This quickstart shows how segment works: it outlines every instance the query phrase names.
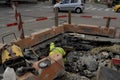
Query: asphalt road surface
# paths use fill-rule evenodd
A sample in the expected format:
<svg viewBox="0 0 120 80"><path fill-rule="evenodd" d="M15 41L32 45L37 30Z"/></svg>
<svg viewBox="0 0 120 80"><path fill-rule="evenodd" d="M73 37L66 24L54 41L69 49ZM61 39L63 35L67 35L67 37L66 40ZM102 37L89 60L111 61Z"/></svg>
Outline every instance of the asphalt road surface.
<svg viewBox="0 0 120 80"><path fill-rule="evenodd" d="M24 27L24 31L25 35L29 35L34 32L47 28L50 28L54 26L55 25L54 16L55 14L53 10L53 6L50 2L46 1L47 2L38 2L38 4L26 4L28 3L23 4L19 4L17 8L18 12L20 12L22 16L22 21L24 22L23 27ZM102 4L88 3L86 3L84 12L80 14L72 13L72 23L79 24L88 24L92 25L105 26L107 21L106 19L103 19L103 17L114 17L118 19L112 20L111 21L110 26L114 27L119 28L120 22L119 24L120 18L119 13L115 13L112 8L107 8L107 6ZM19 37L18 27L16 26L6 27L6 25L12 23L16 22L14 16L14 12L12 8L4 5L5 6L0 6L0 37L2 40L2 36L9 33L14 32L16 33L17 37ZM61 24L68 21L68 17L59 19L59 24ZM42 18L40 17L45 17L49 18L49 19L41 21L34 21L38 18ZM68 15L68 13L66 12L59 12L59 15ZM82 15L87 16L92 16L92 18L83 18L79 16L84 16ZM8 36L6 43L11 41L11 40ZM1 42L3 41L1 40L0 40ZM13 40L13 37L12 38Z"/></svg>
<svg viewBox="0 0 120 80"><path fill-rule="evenodd" d="M17 8L18 12L20 12L22 17L22 21L24 22L23 26L25 35L29 35L34 32L36 32L43 29L48 28L50 28L54 26L55 25L54 16L55 14L53 10L53 6L50 2L46 1L47 2L39 2L36 4L30 4L26 3L22 4L19 4ZM107 8L107 6L102 4L88 3L86 3L84 12L80 14L72 13L72 23L79 24L88 24L92 25L105 26L107 21L106 19L103 19L103 17L114 17L118 19L112 20L111 21L110 26L113 27L118 28L119 30L120 26L120 13L115 13L112 8ZM4 35L12 32L16 33L17 37L19 37L18 27L16 26L7 27L6 25L12 23L16 22L14 16L14 12L12 8L5 5L1 5L0 3L0 42L2 42L2 36L4 36ZM67 17L65 18L63 18L59 19L59 24L61 24L68 21ZM49 19L42 21L34 21L38 18L42 18L40 17L45 17L49 18ZM11 38L11 36L6 39L5 38L5 43L10 42L10 41L15 38L12 36ZM66 12L59 12L59 15L68 15L68 13ZM92 16L92 18L83 18L79 16Z"/></svg>

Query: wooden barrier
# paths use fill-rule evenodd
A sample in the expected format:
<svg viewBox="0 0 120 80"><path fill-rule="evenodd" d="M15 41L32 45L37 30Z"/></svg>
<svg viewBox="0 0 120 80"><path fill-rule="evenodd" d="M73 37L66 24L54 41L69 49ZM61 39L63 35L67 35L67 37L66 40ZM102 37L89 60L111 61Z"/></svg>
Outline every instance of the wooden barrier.
<svg viewBox="0 0 120 80"><path fill-rule="evenodd" d="M29 36L26 36L25 39L20 40L22 39L20 39L16 41L16 44L20 45L22 48L26 48L34 45L39 43L43 41L51 38L59 34L67 32L73 32L86 34L97 35L106 36L112 38L116 38L116 29L112 27L107 28L103 26L100 27L95 25L91 25L79 24L78 25L74 24L69 24L65 23L62 25L57 26L59 27L48 28L38 32L33 33ZM118 32L117 35L118 37Z"/></svg>

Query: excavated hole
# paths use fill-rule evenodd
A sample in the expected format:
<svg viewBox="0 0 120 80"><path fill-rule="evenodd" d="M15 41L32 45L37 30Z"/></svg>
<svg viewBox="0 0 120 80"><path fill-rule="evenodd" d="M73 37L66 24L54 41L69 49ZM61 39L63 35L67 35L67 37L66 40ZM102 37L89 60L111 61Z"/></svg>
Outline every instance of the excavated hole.
<svg viewBox="0 0 120 80"><path fill-rule="evenodd" d="M56 46L59 46L64 48L67 53L66 57L67 61L65 63L65 75L62 76L55 79L56 80L96 80L96 78L97 72L99 67L104 66L111 68L115 70L119 71L119 70L118 66L115 66L111 64L111 59L116 57L119 58L120 58L120 45L117 43L109 41L99 41L92 39L94 40L89 40L84 37L86 36L82 34L72 33L64 33L41 43L33 46L36 52L41 56L48 56L49 50L49 43L51 42L55 42ZM99 37L95 36L93 36L97 39Z"/></svg>

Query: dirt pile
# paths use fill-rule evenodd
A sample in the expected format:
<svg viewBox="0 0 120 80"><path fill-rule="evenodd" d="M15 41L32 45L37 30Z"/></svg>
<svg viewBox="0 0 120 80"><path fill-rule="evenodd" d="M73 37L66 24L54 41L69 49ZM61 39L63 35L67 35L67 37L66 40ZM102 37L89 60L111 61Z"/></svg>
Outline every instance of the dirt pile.
<svg viewBox="0 0 120 80"><path fill-rule="evenodd" d="M101 67L103 66L111 68L114 70L119 71L119 67L111 64L111 60L112 58L116 58L120 57L119 53L115 53L104 51L99 52L99 54L94 54L96 55L90 54L90 52L88 51L72 51L74 52L70 52L67 56L67 58L66 56L67 60L65 64L66 72L64 76L63 76L61 80L96 80L97 72L100 66Z"/></svg>
<svg viewBox="0 0 120 80"><path fill-rule="evenodd" d="M68 37L68 34L65 38L64 42L66 42L61 46L65 46L72 47L71 52L70 50L66 57L67 61L65 63L65 69L66 71L64 76L59 79L62 80L96 80L96 77L98 73L98 69L103 66L110 68L114 70L119 71L119 66L113 65L111 62L112 58L120 58L120 45L118 45L114 43L109 44L109 42L99 41L94 41L84 40L78 37L74 37L69 35ZM59 80L58 78L57 80Z"/></svg>

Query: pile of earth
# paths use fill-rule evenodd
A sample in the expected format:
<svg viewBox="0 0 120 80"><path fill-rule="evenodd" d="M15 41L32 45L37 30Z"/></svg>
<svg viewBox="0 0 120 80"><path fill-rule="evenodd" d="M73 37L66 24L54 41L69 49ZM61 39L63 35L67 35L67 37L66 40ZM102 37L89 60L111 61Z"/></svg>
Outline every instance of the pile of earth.
<svg viewBox="0 0 120 80"><path fill-rule="evenodd" d="M112 58L120 58L120 45L112 45L114 46L110 46L98 47L94 48L88 51L78 51L74 50L68 53L66 57L67 61L65 63L65 74L61 77L54 80L96 80L96 77L98 73L98 69L103 66L106 67L110 68L114 70L119 71L120 68L117 66L112 64L111 61Z"/></svg>

